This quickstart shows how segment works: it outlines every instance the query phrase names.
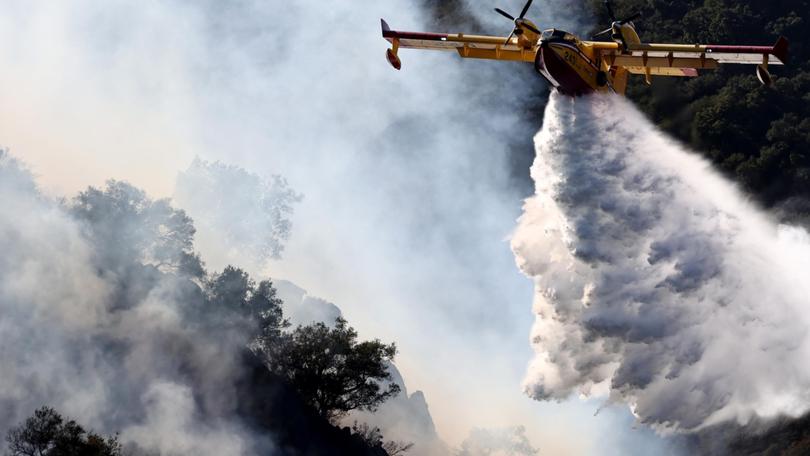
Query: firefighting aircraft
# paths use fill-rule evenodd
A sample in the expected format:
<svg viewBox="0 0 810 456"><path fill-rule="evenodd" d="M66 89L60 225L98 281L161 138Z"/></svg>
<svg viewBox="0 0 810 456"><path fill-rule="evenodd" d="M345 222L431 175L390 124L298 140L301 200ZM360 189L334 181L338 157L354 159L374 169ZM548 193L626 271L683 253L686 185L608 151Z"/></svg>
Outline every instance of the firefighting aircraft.
<svg viewBox="0 0 810 456"><path fill-rule="evenodd" d="M767 66L788 64L788 40L781 36L773 46L709 45L691 44L656 44L642 43L632 22L640 17L638 13L621 20L616 19L609 0L604 2L612 22L609 28L594 35L592 39L610 35L612 42L582 40L573 34L557 29L540 30L533 22L524 18L534 0L528 0L517 19L498 7L494 10L514 23L514 28L508 37L393 31L382 19L382 36L393 45L387 52L388 62L397 70L402 69L398 51L403 48L438 50L456 50L461 57L469 58L533 62L536 70L558 91L573 96L596 92L612 92L624 94L630 73L644 75L647 84L651 84L653 76L670 76L693 77L698 75L698 69L715 69L720 64L732 63L756 65L756 74L763 84L770 85L772 79Z"/></svg>

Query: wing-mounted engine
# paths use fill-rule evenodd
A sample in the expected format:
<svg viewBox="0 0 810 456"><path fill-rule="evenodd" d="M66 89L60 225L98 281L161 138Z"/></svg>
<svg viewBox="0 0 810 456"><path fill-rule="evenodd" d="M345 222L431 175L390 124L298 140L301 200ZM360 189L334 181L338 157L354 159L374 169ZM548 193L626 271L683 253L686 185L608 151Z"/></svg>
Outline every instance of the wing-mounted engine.
<svg viewBox="0 0 810 456"><path fill-rule="evenodd" d="M542 33L533 22L525 18L525 16L531 6L533 0L528 0L521 11L520 15L516 18L500 8L495 8L496 12L513 22L514 26L510 34L505 41L504 45L514 44L511 39L517 36L517 45L522 48L527 49L533 48L540 39Z"/></svg>
<svg viewBox="0 0 810 456"><path fill-rule="evenodd" d="M594 35L593 39L610 34L611 38L621 46L623 50L627 50L629 45L640 44L641 41L635 29L633 21L641 17L641 13L636 13L624 19L618 20L615 15L609 0L605 0L604 3L611 21L612 26Z"/></svg>
<svg viewBox="0 0 810 456"><path fill-rule="evenodd" d="M518 28L515 32L517 39L517 45L522 48L527 49L533 49L541 39L542 34L534 23L526 19L522 19L517 24Z"/></svg>
<svg viewBox="0 0 810 456"><path fill-rule="evenodd" d="M621 45L625 49L627 49L629 45L642 43L636 31L632 22L628 21L616 21L612 26L612 39ZM638 16L637 12L636 16Z"/></svg>

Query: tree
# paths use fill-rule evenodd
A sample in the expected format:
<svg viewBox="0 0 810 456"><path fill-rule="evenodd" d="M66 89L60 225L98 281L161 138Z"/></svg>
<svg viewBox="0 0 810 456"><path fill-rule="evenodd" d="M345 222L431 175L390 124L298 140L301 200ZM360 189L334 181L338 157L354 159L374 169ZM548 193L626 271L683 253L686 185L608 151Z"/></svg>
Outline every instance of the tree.
<svg viewBox="0 0 810 456"><path fill-rule="evenodd" d="M372 427L365 423L359 423L355 421L352 427L352 434L360 438L371 448L382 448L390 456L398 456L406 453L415 445L412 443L397 441L384 441L382 433L378 427Z"/></svg>
<svg viewBox="0 0 810 456"><path fill-rule="evenodd" d="M105 438L92 432L87 432L73 420L65 421L62 416L53 409L48 407L41 407L19 427L11 429L6 438L10 456L121 456L122 450L116 436L112 436Z"/></svg>
<svg viewBox="0 0 810 456"><path fill-rule="evenodd" d="M248 325L249 339L256 339L257 343L268 343L279 338L283 329L290 325L283 317L282 307L283 301L277 297L277 292L270 280L264 280L256 284L245 271L228 265L221 273L215 275L206 282L207 298L207 307L204 311L209 314L207 320L216 321L218 325L231 326L241 324Z"/></svg>
<svg viewBox="0 0 810 456"><path fill-rule="evenodd" d="M108 267L125 266L134 262L153 265L164 272L174 272L200 278L204 275L202 262L193 249L195 230L193 222L184 211L172 208L168 199L152 200L141 190L125 182L108 180L104 190L91 187L74 198L70 208L72 214L85 223L94 242L98 244L102 262Z"/></svg>
<svg viewBox="0 0 810 456"><path fill-rule="evenodd" d="M338 318L333 329L322 323L297 327L292 333L285 334L276 340L261 347L267 357L268 367L275 373L288 379L308 405L321 416L333 422L350 411L357 409L373 411L383 402L399 393L400 388L397 384L389 382L386 389L380 384L391 379L385 363L393 360L396 353L395 344L386 345L377 340L358 343L356 331L347 324L346 320Z"/></svg>
<svg viewBox="0 0 810 456"><path fill-rule="evenodd" d="M195 159L189 168L178 175L174 198L195 217L202 234L212 242L216 240L236 253L236 257L243 261L246 256L259 265L272 258L279 258L290 235L292 224L290 220L294 204L301 200L302 196L291 189L283 177L275 174L268 179L235 166Z"/></svg>
<svg viewBox="0 0 810 456"><path fill-rule="evenodd" d="M35 178L25 165L10 155L7 149L0 148L0 193L9 194L11 190L20 194L35 198L39 198L39 192L35 183Z"/></svg>

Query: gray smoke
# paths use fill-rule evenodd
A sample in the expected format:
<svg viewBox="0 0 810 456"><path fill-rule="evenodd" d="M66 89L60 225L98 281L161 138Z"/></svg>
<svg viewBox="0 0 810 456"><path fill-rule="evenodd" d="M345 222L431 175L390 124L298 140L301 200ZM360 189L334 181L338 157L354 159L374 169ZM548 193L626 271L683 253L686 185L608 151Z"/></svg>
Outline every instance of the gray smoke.
<svg viewBox="0 0 810 456"><path fill-rule="evenodd" d="M294 205L303 198L288 186L286 179L279 175L264 178L239 167L218 162L209 162L196 158L186 171L180 173L177 178L173 200L193 217L199 241L210 248L206 250L206 261L218 269L231 264L238 264L253 270L258 269L270 259L280 259L284 244L290 237L292 226L290 219Z"/></svg>
<svg viewBox="0 0 810 456"><path fill-rule="evenodd" d="M274 285L277 290L277 295L284 303L284 308L285 316L293 327L300 325L309 325L315 323L323 323L332 326L337 318L344 317L339 307L332 303L317 297L309 295L307 291L286 280L274 279Z"/></svg>
<svg viewBox="0 0 810 456"><path fill-rule="evenodd" d="M472 429L469 435L462 443L461 449L457 452L457 456L488 456L492 455L513 456L533 456L538 454L538 450L534 448L525 434L527 430L521 426L514 427L499 429L488 429L476 428Z"/></svg>
<svg viewBox="0 0 810 456"><path fill-rule="evenodd" d="M408 453L423 456L448 456L453 453L449 446L439 437L423 391L409 392L401 374L395 365L391 364L388 369L392 376L390 382L400 385L400 394L382 404L375 412L355 411L343 420L346 425L354 421L359 422L371 423L381 430L386 440L410 443L414 445Z"/></svg>
<svg viewBox="0 0 810 456"><path fill-rule="evenodd" d="M237 333L198 331L207 324L197 286L198 276L159 272L177 259L190 259L177 250L172 258L160 257L160 264L142 264L128 256L133 247L157 245L175 234L144 223L166 208L171 216L167 220L182 221L183 213L170 210L163 200L151 203L141 193L126 184L111 182L107 191L122 192L136 204L130 208L103 206L89 189L85 199L72 201L70 208L42 196L29 172L5 152L0 151L0 339L0 406L0 436L44 404L49 405L93 429L106 433L119 432L122 443L136 442L140 448L165 454L232 455L252 454L259 445L233 415L230 385L238 367L237 348L245 344ZM78 218L80 210L106 220ZM267 441L262 440L262 451L272 451ZM132 213L143 214L145 218L134 220Z"/></svg>
<svg viewBox="0 0 810 456"><path fill-rule="evenodd" d="M528 110L532 99L544 102L543 82L529 65L459 59L458 55L402 50L403 71L393 71L382 57L388 44L380 38L380 17L399 30L508 33L489 5L471 5L499 22L483 29L450 26L445 19L428 26L419 2L409 0L344 2L256 0L139 2L134 0L55 2L6 1L0 20L0 141L13 147L35 170L44 189L65 196L111 177L132 182L154 195L172 196L177 175L198 155L206 160L236 164L266 177L279 172L307 197L296 208L294 231L281 261L271 261L265 275L288 278L311 294L335 301L362 336L398 342L397 362L411 389L424 390L439 434L457 447L472 426L495 428L524 423L531 440L541 442L545 453L569 454L601 449L601 441L583 437L582 426L593 432L616 433L616 419L590 419L591 406L574 403L537 405L525 399L518 386L531 351L525 342L531 285L517 271L505 240L526 194L508 150L537 126ZM553 11L538 0L530 15L542 26L561 26L550 16ZM202 229L195 245L211 267L219 241L207 241ZM496 5L514 12L523 2L514 0ZM232 210L233 221L246 215Z"/></svg>
<svg viewBox="0 0 810 456"><path fill-rule="evenodd" d="M528 200L511 243L521 270L534 280L536 321L532 333L535 355L525 379L525 392L539 400L561 400L573 394L608 395L611 401L627 403L639 420L662 430L693 430L730 419L744 424L754 417L797 416L810 408L810 370L807 366L810 286L810 238L803 229L776 225L700 159L664 136L627 101L618 97L597 96L573 100L553 94L542 129L536 137L537 155L532 171L537 194Z"/></svg>

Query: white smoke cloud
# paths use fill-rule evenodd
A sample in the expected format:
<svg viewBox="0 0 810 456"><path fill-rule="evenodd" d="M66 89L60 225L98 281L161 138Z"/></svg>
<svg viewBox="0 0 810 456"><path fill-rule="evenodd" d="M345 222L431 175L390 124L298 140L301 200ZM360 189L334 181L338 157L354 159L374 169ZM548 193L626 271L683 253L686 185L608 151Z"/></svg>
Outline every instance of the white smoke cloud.
<svg viewBox="0 0 810 456"><path fill-rule="evenodd" d="M293 211L293 205L301 200L301 196L289 187L282 176L274 175L266 179L235 166L231 166L218 162L210 163L196 158L187 170L178 174L173 201L193 217L197 230L196 239L206 247L206 262L215 269L221 269L230 264L236 264L251 271L258 270L270 260L280 258L286 242L290 236L292 225L289 219Z"/></svg>
<svg viewBox="0 0 810 456"><path fill-rule="evenodd" d="M201 425L195 418L195 405L191 390L183 385L156 382L144 394L142 400L150 407L144 423L126 429L121 435L124 440L138 442L138 446L147 451L158 451L162 454L171 455L189 455L193 454L230 455L250 454L238 429L230 428L227 423L213 426Z"/></svg>
<svg viewBox="0 0 810 456"><path fill-rule="evenodd" d="M732 419L744 424L753 417L796 416L810 409L810 370L805 361L810 353L808 300L810 296L810 236L801 228L777 226L699 158L664 136L623 98L598 96L573 100L553 94L542 129L536 137L537 155L532 171L537 194L528 200L511 243L521 270L534 280L536 322L531 336L536 354L525 379L525 391L537 400L562 399L576 393L596 395L607 392L612 401L628 403L640 421L662 430L692 430Z"/></svg>
<svg viewBox="0 0 810 456"><path fill-rule="evenodd" d="M233 415L233 378L239 374L235 345L201 336L188 327L194 323L180 315L182 306L199 304L190 286L180 280L153 274L125 274L101 263L104 254L122 247L86 235L85 227L60 204L41 195L29 171L0 149L0 366L0 436L22 421L37 408L46 405L102 433L121 432L122 444L135 442L163 454L235 455L249 454L257 448L272 450L265 436L259 444L249 432L240 432L240 420ZM201 415L216 416L218 420L204 420Z"/></svg>
<svg viewBox="0 0 810 456"><path fill-rule="evenodd" d="M472 426L497 427L525 424L531 440L542 443L545 454L568 454L601 449L593 439L582 439L583 418L590 418L590 407L574 404L538 406L521 395L518 385L530 350L524 339L531 325L527 305L532 286L517 272L505 239L526 193L516 185L508 145L536 130L525 114L526 97L544 84L528 64L463 60L454 54L402 50L403 71L393 71L382 57L388 44L380 38L379 17L385 17L395 29L451 31L446 23L428 27L420 3L412 0L344 2L240 0L236 2L190 1L141 2L130 0L51 2L6 0L0 20L0 139L33 166L44 189L64 196L111 178L126 180L156 196L171 196L177 173L187 168L194 156L240 166L262 176L283 175L307 198L296 208L293 233L280 262L272 262L264 274L291 279L312 294L337 302L362 336L398 342L397 363L412 389L423 390L440 435L457 446ZM552 18L550 3L537 1L530 14L542 26L570 27ZM509 27L486 5L471 5L494 22L482 32L505 34ZM222 245L201 235L196 247L207 260ZM587 422L587 428L615 429L615 422L602 418ZM523 5L519 0L496 5L514 12ZM233 217L250 217L234 209Z"/></svg>
<svg viewBox="0 0 810 456"><path fill-rule="evenodd" d="M0 250L0 338L3 348L0 352L0 386L0 403L4 404L3 419L15 413L17 402L29 402L38 395L59 394L76 402L92 401L94 396L103 396L96 383L89 381L73 384L89 359L80 352L69 360L63 355L71 350L58 342L60 337L71 338L80 336L105 319L102 303L109 296L110 288L94 274L91 261L92 250L80 234L79 226L57 207L40 197L30 175L4 151L0 150ZM52 375L54 370L62 373L58 378ZM40 327L51 327L50 331L40 331Z"/></svg>
<svg viewBox="0 0 810 456"><path fill-rule="evenodd" d="M488 456L492 455L513 456L532 456L538 454L538 450L534 448L525 434L526 430L523 426L500 429L484 429L476 428L471 430L470 434L462 443L461 450L456 454L459 456Z"/></svg>

